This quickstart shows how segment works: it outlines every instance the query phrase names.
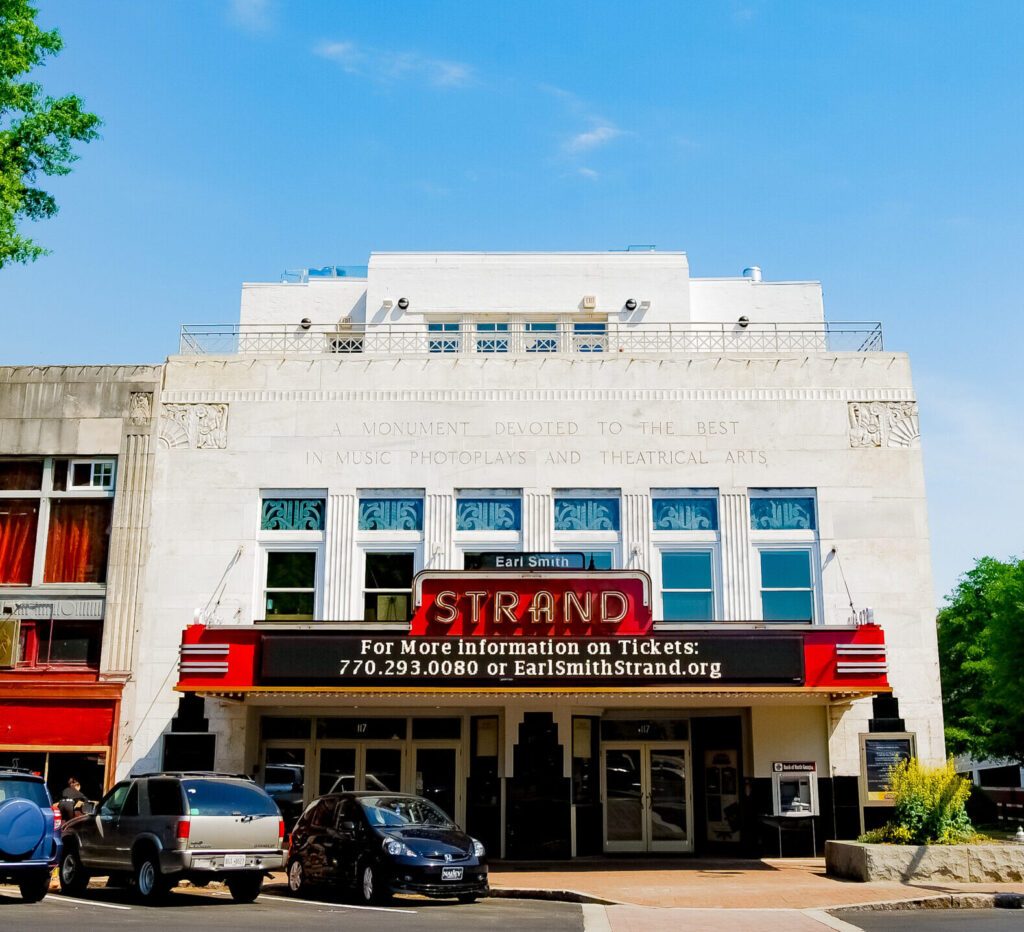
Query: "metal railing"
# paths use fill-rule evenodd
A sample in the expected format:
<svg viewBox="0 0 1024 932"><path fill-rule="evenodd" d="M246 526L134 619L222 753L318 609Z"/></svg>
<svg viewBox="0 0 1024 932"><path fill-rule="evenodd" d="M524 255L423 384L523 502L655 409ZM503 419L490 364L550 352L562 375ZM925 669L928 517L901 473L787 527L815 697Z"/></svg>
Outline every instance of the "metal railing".
<svg viewBox="0 0 1024 932"><path fill-rule="evenodd" d="M634 355L685 355L705 353L872 352L883 351L882 327L879 322L799 323L750 324L743 329L734 323L604 324L561 324L552 329L538 329L540 325L522 321L498 325L506 329L477 330L475 324L462 323L460 330L429 330L425 324L335 325L214 324L181 326L179 353L183 355L282 355L301 354L432 355L561 354L582 355L618 353Z"/></svg>

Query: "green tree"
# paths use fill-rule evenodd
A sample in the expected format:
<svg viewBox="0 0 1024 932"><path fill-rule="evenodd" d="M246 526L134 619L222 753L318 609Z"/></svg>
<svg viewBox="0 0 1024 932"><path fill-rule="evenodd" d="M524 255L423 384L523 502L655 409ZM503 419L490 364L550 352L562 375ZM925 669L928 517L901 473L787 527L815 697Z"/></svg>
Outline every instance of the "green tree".
<svg viewBox="0 0 1024 932"><path fill-rule="evenodd" d="M1024 761L1024 679L1023 674L1024 650L1024 560L1001 561L984 556L963 576L938 615L938 637L947 745L953 753L967 753L978 759L1007 757Z"/></svg>
<svg viewBox="0 0 1024 932"><path fill-rule="evenodd" d="M73 94L58 98L44 95L41 85L25 79L28 73L61 50L63 42L58 30L43 31L36 23L37 10L26 0L0 0L0 268L12 262L27 262L49 252L17 231L20 220L36 221L52 217L59 209L54 196L36 186L39 176L67 175L78 157L72 150L73 142L88 142L95 138L101 122L97 116L84 110L81 99Z"/></svg>

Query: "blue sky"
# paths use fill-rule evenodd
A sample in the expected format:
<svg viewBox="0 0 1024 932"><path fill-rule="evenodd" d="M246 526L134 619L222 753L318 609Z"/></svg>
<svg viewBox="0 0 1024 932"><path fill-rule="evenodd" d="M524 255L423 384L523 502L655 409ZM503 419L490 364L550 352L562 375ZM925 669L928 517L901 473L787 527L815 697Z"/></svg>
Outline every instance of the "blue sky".
<svg viewBox="0 0 1024 932"><path fill-rule="evenodd" d="M363 263L371 249L602 250L639 242L687 251L696 276L731 275L756 262L770 279L821 279L831 320L883 320L887 347L911 352L922 413L937 594L946 593L975 556L1020 554L1024 507L1015 486L1024 462L1024 417L1016 400L1024 213L1024 4L1013 2L664 2L328 2L324 0L38 0L41 24L62 29L66 50L38 74L51 94L76 90L105 121L102 139L85 148L73 175L50 183L62 207L58 217L35 230L55 254L32 265L0 271L0 360L2 364L156 362L176 349L179 324L236 320L241 280L274 280L286 267Z"/></svg>

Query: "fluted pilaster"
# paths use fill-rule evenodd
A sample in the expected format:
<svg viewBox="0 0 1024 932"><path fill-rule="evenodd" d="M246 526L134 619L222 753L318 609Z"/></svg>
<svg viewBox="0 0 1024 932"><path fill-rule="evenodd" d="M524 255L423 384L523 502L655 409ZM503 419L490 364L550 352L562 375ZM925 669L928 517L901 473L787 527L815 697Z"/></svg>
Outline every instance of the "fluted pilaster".
<svg viewBox="0 0 1024 932"><path fill-rule="evenodd" d="M622 498L623 515L622 520L622 541L623 545L622 564L624 568L649 571L650 549L651 539L650 535L652 519L650 497L649 493L625 493ZM636 557L632 556L635 549Z"/></svg>
<svg viewBox="0 0 1024 932"><path fill-rule="evenodd" d="M356 579L354 565L354 540L357 517L358 500L354 493L329 494L324 583L324 615L327 620L349 620L361 616L353 613L356 600L355 590L360 588L360 580Z"/></svg>
<svg viewBox="0 0 1024 932"><path fill-rule="evenodd" d="M723 580L723 605L725 618L729 620L749 620L753 618L752 605L750 559L751 559L749 513L749 499L745 492L728 492L720 495Z"/></svg>
<svg viewBox="0 0 1024 932"><path fill-rule="evenodd" d="M433 569L446 569L455 568L453 543L455 510L455 497L453 493L427 493L426 498L424 516L424 568Z"/></svg>
<svg viewBox="0 0 1024 932"><path fill-rule="evenodd" d="M527 491L524 494L523 523L523 533L524 551L550 551L552 547L552 496L550 492Z"/></svg>

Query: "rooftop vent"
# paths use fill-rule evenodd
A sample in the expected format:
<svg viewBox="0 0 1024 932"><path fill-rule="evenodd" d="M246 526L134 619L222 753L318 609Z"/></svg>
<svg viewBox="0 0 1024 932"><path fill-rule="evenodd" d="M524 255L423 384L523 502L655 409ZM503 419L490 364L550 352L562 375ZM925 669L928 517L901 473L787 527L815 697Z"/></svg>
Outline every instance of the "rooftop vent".
<svg viewBox="0 0 1024 932"><path fill-rule="evenodd" d="M743 277L749 279L754 282L758 282L762 281L762 271L760 266L749 266L751 267L744 268L742 273Z"/></svg>

